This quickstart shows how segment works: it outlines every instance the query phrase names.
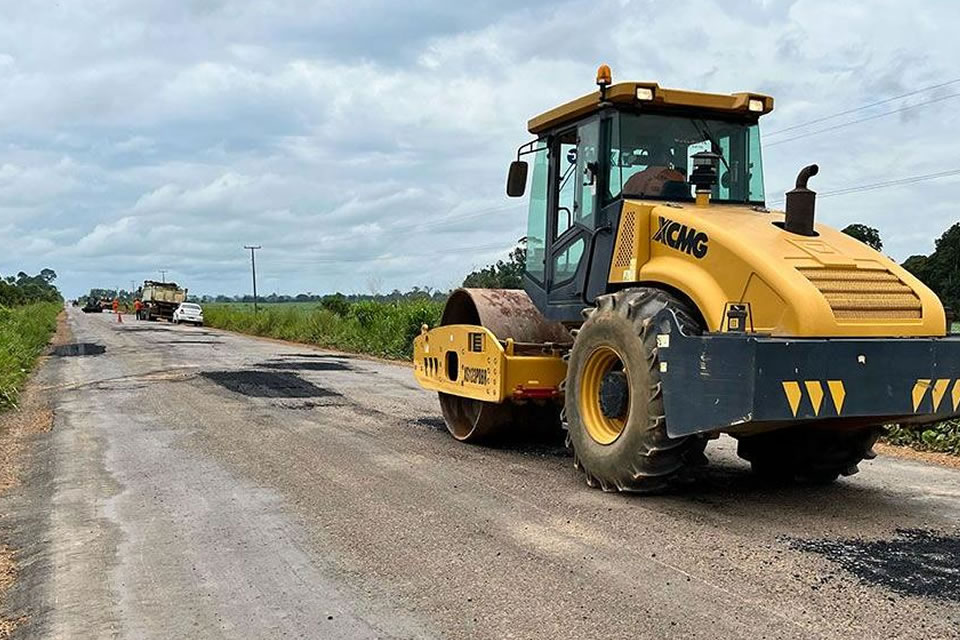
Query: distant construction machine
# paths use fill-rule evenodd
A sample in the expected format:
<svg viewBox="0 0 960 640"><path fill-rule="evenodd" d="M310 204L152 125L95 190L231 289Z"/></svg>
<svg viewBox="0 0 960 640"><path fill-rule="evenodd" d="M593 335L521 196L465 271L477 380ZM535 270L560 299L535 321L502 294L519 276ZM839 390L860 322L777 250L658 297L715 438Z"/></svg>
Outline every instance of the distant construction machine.
<svg viewBox="0 0 960 640"><path fill-rule="evenodd" d="M725 432L738 440L738 452L759 474L822 483L856 472L886 424L920 425L960 415L960 337L948 335L943 304L924 284L889 258L852 238L814 220L816 194L806 186L818 166L802 168L783 212L766 208L758 120L773 109L773 98L755 93L713 94L667 89L650 82L611 83L609 67L602 66L597 79L599 90L534 117L527 126L536 139L520 147L507 179L507 194L517 198L527 190L528 165L520 156L532 156L524 291L460 289L451 294L438 327L424 330L414 341L415 376L422 387L438 392L447 428L456 439L471 442L501 436L536 421L562 421L575 464L590 485L609 491L658 491L689 475L691 468L704 464L707 442Z"/></svg>
<svg viewBox="0 0 960 640"><path fill-rule="evenodd" d="M82 313L102 313L104 307L99 299L93 296L88 296L82 309Z"/></svg>

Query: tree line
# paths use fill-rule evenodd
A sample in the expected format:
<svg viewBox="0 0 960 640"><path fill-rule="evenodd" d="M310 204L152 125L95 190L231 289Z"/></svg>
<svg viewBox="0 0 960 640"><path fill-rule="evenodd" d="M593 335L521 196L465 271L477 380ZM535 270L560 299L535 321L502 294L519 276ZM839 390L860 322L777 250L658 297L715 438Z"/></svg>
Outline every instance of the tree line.
<svg viewBox="0 0 960 640"><path fill-rule="evenodd" d="M392 302L416 300L431 300L443 302L450 292L427 286L423 287L415 286L406 292L395 289L389 293L375 293L365 294L361 293L345 294L339 292L332 294L324 294L304 293L293 295L280 294L274 293L258 296L257 300L261 303L328 303L332 300L339 300L346 304L365 301L384 302ZM200 303L245 303L252 304L254 300L253 296L249 294L235 295L231 296L221 294L217 295L188 295L188 301ZM337 305L337 301L329 304Z"/></svg>
<svg viewBox="0 0 960 640"><path fill-rule="evenodd" d="M929 255L913 255L901 265L916 276L936 293L948 309L960 313L960 222L952 226L936 241L934 252ZM257 298L262 303L318 303L326 307L334 308L362 301L389 302L424 300L444 301L450 292L428 287L415 287L408 291L395 290L384 294L373 291L369 294L316 294L311 292L291 295L273 293ZM517 246L511 250L506 258L472 272L465 277L462 286L476 288L492 288L521 289L526 260L525 239L521 239ZM879 229L862 224L851 224L841 231L880 251L884 248ZM187 298L192 302L205 303L253 303L253 296L248 294L230 296L220 295L192 295ZM91 289L89 296L99 299L119 298L120 302L131 301L136 293L112 289ZM37 279L47 274L57 275L46 268ZM0 292L0 305L4 299Z"/></svg>
<svg viewBox="0 0 960 640"><path fill-rule="evenodd" d="M39 302L62 302L62 297L58 289L53 284L57 277L56 271L45 267L39 274L31 276L22 271L15 276L8 276L0 278L0 306L13 307Z"/></svg>

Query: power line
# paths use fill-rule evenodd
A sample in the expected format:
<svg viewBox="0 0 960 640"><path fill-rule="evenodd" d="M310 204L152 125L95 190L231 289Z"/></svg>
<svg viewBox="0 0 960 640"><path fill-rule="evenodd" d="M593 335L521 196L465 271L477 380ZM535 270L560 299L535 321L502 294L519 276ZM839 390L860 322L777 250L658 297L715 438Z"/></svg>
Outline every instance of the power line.
<svg viewBox="0 0 960 640"><path fill-rule="evenodd" d="M436 250L424 253L407 253L399 255L358 256L338 258L328 258L322 257L314 259L308 258L300 260L281 259L273 261L279 264L334 264L344 262L369 262L416 257L433 257L437 255ZM401 235L447 224L475 218L491 213L513 209L522 207L524 205L510 204L496 207L492 207L417 224L397 230L396 234ZM448 253L485 250L504 247L504 243L499 242L494 244L447 248L443 250Z"/></svg>
<svg viewBox="0 0 960 640"><path fill-rule="evenodd" d="M397 231L400 233L407 233L444 225L451 222L457 222L482 216L491 213L509 210L522 207L522 204L511 204L493 207L455 215L439 219L413 225L409 227L402 228Z"/></svg>
<svg viewBox="0 0 960 640"><path fill-rule="evenodd" d="M879 106L900 99L958 83L960 83L960 78L918 89L864 105L838 112L825 116L770 132L763 134L768 137L777 135L842 116Z"/></svg>
<svg viewBox="0 0 960 640"><path fill-rule="evenodd" d="M868 184L836 189L828 191L818 192L818 198L822 198L876 190L895 186L899 186L943 178L953 176L960 175L960 168L933 173L890 180ZM767 204L777 204L785 202L785 198L780 198L768 201Z"/></svg>
<svg viewBox="0 0 960 640"><path fill-rule="evenodd" d="M438 249L432 251L419 253L405 253L401 255L355 256L338 258L328 257L309 258L286 260L281 259L275 262L279 264L329 264L363 262L376 262L380 261L424 257L438 257ZM506 243L501 242L484 245L476 245L461 247L442 248L443 252L449 254L472 251L505 248Z"/></svg>
<svg viewBox="0 0 960 640"><path fill-rule="evenodd" d="M800 139L836 130L842 128L896 114L949 99L960 97L960 92L934 98L912 105L905 106L900 108L882 113L853 120L828 127L805 133L799 135L765 144L763 148L768 148L776 146Z"/></svg>

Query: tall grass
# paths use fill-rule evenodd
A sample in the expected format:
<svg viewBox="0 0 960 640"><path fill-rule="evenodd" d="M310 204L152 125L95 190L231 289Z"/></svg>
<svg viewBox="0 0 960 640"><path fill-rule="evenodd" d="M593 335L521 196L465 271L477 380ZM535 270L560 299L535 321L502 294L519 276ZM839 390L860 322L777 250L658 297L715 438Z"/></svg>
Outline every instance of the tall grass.
<svg viewBox="0 0 960 640"><path fill-rule="evenodd" d="M20 387L56 328L56 319L63 307L60 303L44 302L9 308L0 306L0 412L15 406Z"/></svg>
<svg viewBox="0 0 960 640"><path fill-rule="evenodd" d="M437 325L444 303L429 300L407 300L394 302L377 302L369 301L324 305L318 304L281 304L261 306L260 311L254 315L252 306L244 304L204 304L204 321L211 326L256 335L319 345L325 347L398 359L410 358L412 354L412 341L419 332L422 324Z"/></svg>

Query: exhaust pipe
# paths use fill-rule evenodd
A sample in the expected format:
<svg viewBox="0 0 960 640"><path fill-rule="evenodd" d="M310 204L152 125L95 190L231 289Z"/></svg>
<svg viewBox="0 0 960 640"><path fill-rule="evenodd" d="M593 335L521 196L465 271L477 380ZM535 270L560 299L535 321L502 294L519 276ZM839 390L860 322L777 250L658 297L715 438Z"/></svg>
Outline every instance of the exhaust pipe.
<svg viewBox="0 0 960 640"><path fill-rule="evenodd" d="M796 189L786 192L786 215L783 229L789 232L799 235L812 237L818 235L814 228L816 192L808 189L807 184L810 177L817 175L819 170L818 165L812 164L802 169L799 173L796 180Z"/></svg>

